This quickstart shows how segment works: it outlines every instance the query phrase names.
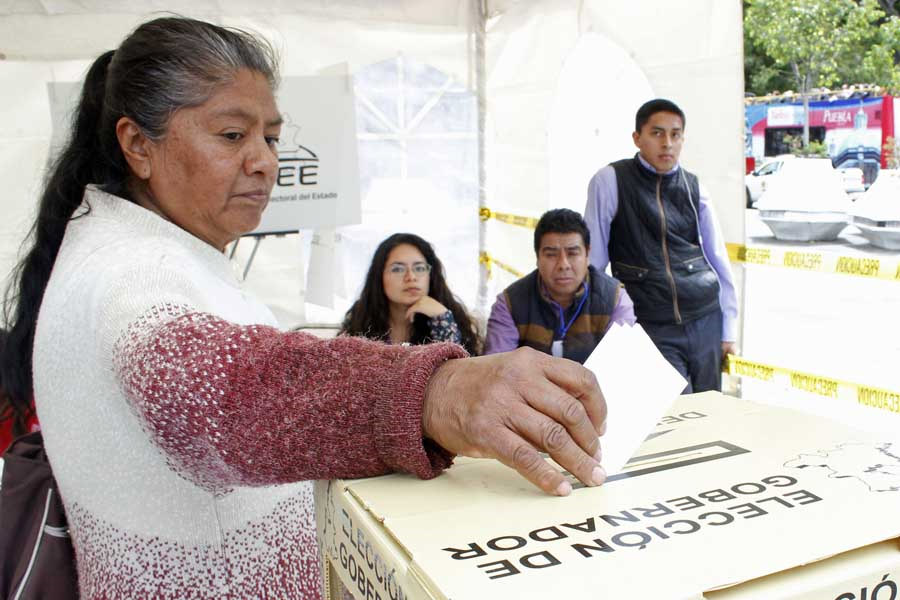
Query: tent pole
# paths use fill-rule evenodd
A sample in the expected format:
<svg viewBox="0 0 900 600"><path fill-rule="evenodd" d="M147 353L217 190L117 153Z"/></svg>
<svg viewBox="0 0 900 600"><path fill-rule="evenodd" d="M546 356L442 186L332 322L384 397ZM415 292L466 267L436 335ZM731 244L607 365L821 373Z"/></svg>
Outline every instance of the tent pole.
<svg viewBox="0 0 900 600"><path fill-rule="evenodd" d="M475 40L474 44L478 131L477 141L478 145L478 199L479 215L487 208L486 187L485 125L486 119L486 63L485 56L486 36L487 0L471 0L472 12L472 25ZM481 259L487 251L487 221L479 217L478 241L479 279L475 309L475 313L486 320L487 313L489 264Z"/></svg>

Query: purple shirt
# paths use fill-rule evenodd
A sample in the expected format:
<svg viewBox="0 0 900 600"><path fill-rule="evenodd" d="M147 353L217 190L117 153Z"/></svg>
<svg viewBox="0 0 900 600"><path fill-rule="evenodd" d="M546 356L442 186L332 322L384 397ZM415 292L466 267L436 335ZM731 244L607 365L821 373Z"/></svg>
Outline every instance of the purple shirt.
<svg viewBox="0 0 900 600"><path fill-rule="evenodd" d="M722 341L732 342L736 340L738 307L734 284L728 256L709 196L704 187L700 185L698 234L701 248L706 259L719 281L719 302L723 317ZM608 244L611 223L616 214L618 206L618 186L614 168L609 165L599 170L590 181L588 189L588 198L584 215L591 237L590 259L592 266L603 272L609 263ZM638 154L638 158L643 166L652 172L658 172ZM668 174L676 171L680 166L676 165Z"/></svg>
<svg viewBox="0 0 900 600"><path fill-rule="evenodd" d="M487 332L485 342L484 355L509 351L519 348L519 334L503 292L498 295L491 311L487 325ZM618 301L610 315L610 319L604 332L605 333L613 323L633 325L636 321L633 309L633 304L624 287L620 287ZM551 300L551 304L559 315L561 308L557 303Z"/></svg>

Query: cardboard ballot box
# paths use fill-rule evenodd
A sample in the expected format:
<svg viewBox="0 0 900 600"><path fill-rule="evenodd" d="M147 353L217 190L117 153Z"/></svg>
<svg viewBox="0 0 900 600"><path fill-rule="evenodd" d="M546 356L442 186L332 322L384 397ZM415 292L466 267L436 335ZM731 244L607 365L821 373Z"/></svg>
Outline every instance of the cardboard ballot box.
<svg viewBox="0 0 900 600"><path fill-rule="evenodd" d="M332 589L339 580L359 600L448 599L452 600L577 598L708 599L900 600L900 441L882 440L817 417L709 393L679 398L624 471L599 488L586 488L573 479L574 493L564 499L543 494L511 470L492 460L463 459L435 480L422 481L400 474L360 480L318 482L316 492L318 531L328 581Z"/></svg>

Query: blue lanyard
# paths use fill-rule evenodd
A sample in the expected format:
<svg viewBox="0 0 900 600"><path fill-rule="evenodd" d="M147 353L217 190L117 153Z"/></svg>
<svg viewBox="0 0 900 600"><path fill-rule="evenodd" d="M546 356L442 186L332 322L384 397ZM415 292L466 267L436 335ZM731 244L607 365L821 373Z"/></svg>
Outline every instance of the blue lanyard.
<svg viewBox="0 0 900 600"><path fill-rule="evenodd" d="M565 339L568 330L579 315L588 296L589 292L589 287L588 280L586 278L584 284L584 293L575 312L569 321L559 332L560 334L559 339ZM562 307L559 305L559 320L561 325L564 321L564 316Z"/></svg>

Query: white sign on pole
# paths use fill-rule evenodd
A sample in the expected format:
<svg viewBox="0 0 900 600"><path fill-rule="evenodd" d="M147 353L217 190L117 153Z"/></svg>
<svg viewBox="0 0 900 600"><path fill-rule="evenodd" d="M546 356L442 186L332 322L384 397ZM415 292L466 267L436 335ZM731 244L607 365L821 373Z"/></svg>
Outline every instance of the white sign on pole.
<svg viewBox="0 0 900 600"><path fill-rule="evenodd" d="M252 234L288 232L303 229L331 228L361 222L355 112L352 85L349 76L312 76L283 78L277 99L284 121L278 147L279 170L269 203L259 226Z"/></svg>

